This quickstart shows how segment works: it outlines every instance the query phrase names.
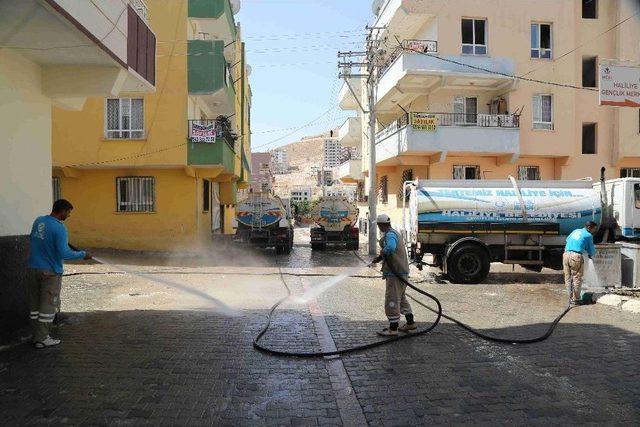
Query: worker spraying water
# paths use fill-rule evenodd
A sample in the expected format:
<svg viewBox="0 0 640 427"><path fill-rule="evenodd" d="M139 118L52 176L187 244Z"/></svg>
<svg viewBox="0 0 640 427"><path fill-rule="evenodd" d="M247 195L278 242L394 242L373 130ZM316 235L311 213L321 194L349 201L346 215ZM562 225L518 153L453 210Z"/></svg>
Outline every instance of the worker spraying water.
<svg viewBox="0 0 640 427"><path fill-rule="evenodd" d="M598 226L595 222L590 221L585 224L585 227L574 231L567 237L566 242L565 251L563 255L563 264L565 284L569 293L570 305L578 305L582 304L581 293L585 268L585 253L590 261L595 254L594 236L597 232Z"/></svg>
<svg viewBox="0 0 640 427"><path fill-rule="evenodd" d="M382 267L383 277L386 281L385 298L385 313L389 321L389 327L377 333L381 336L398 336L398 331L405 332L417 330L411 306L406 298L406 279L409 274L409 266L405 243L402 235L391 227L391 221L389 216L383 213L377 217L377 224L382 236L379 242L381 249L381 254L372 261L373 265L383 261ZM401 315L405 315L406 321L405 325L399 326Z"/></svg>

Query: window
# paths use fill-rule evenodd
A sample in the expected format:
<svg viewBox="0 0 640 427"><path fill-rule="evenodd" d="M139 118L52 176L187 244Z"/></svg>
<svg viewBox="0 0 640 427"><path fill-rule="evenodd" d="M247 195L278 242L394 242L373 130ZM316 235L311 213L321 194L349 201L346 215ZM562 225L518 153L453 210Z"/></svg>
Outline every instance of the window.
<svg viewBox="0 0 640 427"><path fill-rule="evenodd" d="M203 182L203 212L209 212L210 208L211 197L210 182L209 180L204 179Z"/></svg>
<svg viewBox="0 0 640 427"><path fill-rule="evenodd" d="M144 137L144 100L140 98L114 98L106 100L106 119L105 117L106 128L105 137L112 139L139 139Z"/></svg>
<svg viewBox="0 0 640 427"><path fill-rule="evenodd" d="M596 146L597 124L593 123L584 123L582 133L582 154L596 154L597 147Z"/></svg>
<svg viewBox="0 0 640 427"><path fill-rule="evenodd" d="M465 124L477 124L477 97L461 97L457 96L459 97L454 97L453 108L454 106L454 123L458 125Z"/></svg>
<svg viewBox="0 0 640 427"><path fill-rule="evenodd" d="M480 179L480 167L476 165L457 165L453 167L453 179L458 180L473 180Z"/></svg>
<svg viewBox="0 0 640 427"><path fill-rule="evenodd" d="M62 198L61 194L60 179L59 177L53 177L52 180L52 194L53 200L54 202Z"/></svg>
<svg viewBox="0 0 640 427"><path fill-rule="evenodd" d="M640 168L622 168L620 172L620 177L623 178L640 178Z"/></svg>
<svg viewBox="0 0 640 427"><path fill-rule="evenodd" d="M534 95L533 100L533 128L538 129L553 130L553 108L552 95Z"/></svg>
<svg viewBox="0 0 640 427"><path fill-rule="evenodd" d="M518 180L539 180L541 179L540 175L540 171L538 166L518 166Z"/></svg>
<svg viewBox="0 0 640 427"><path fill-rule="evenodd" d="M116 177L117 203L117 212L155 212L155 178L151 177Z"/></svg>
<svg viewBox="0 0 640 427"><path fill-rule="evenodd" d="M386 176L381 176L378 191L379 198L380 200L383 204L387 204L388 202L388 177Z"/></svg>
<svg viewBox="0 0 640 427"><path fill-rule="evenodd" d="M597 87L597 57L583 57L582 66L582 83L583 87L589 87L593 88Z"/></svg>
<svg viewBox="0 0 640 427"><path fill-rule="evenodd" d="M640 184L635 184L634 188L635 200L635 207L638 209L640 209Z"/></svg>
<svg viewBox="0 0 640 427"><path fill-rule="evenodd" d="M598 19L598 0L582 0L582 19Z"/></svg>
<svg viewBox="0 0 640 427"><path fill-rule="evenodd" d="M552 59L552 28L551 24L535 23L531 23L531 58L548 59Z"/></svg>
<svg viewBox="0 0 640 427"><path fill-rule="evenodd" d="M462 54L485 55L487 54L486 34L486 19L462 19Z"/></svg>

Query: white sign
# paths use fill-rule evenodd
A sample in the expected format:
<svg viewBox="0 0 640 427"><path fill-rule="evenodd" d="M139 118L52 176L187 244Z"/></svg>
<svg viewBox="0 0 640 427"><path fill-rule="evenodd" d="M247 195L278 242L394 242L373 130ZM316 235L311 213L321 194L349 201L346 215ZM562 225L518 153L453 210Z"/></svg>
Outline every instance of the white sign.
<svg viewBox="0 0 640 427"><path fill-rule="evenodd" d="M206 124L201 124L194 122L190 122L190 138L192 142L215 143L217 134L214 123Z"/></svg>
<svg viewBox="0 0 640 427"><path fill-rule="evenodd" d="M600 65L600 105L624 107L640 107L640 66L610 64L605 63Z"/></svg>

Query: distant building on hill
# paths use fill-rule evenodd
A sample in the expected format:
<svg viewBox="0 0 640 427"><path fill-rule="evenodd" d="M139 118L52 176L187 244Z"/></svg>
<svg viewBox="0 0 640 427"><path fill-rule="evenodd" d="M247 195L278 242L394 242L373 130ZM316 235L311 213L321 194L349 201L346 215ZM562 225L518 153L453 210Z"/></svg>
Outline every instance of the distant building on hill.
<svg viewBox="0 0 640 427"><path fill-rule="evenodd" d="M271 153L264 152L262 153L252 153L251 159L252 165L251 191L254 192L267 191L271 192L274 182L274 175L272 172L272 165L271 161L272 157Z"/></svg>

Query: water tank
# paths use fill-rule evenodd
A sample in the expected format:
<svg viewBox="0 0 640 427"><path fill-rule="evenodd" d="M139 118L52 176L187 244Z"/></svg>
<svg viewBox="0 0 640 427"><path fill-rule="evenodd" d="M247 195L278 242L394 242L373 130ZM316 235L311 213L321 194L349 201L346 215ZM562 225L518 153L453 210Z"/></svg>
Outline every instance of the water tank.
<svg viewBox="0 0 640 427"><path fill-rule="evenodd" d="M230 1L232 12L235 15L240 11L241 7L241 1L239 0L230 0Z"/></svg>
<svg viewBox="0 0 640 427"><path fill-rule="evenodd" d="M374 0L372 4L372 10L374 14L374 15L378 16L379 13L385 1L386 0Z"/></svg>

